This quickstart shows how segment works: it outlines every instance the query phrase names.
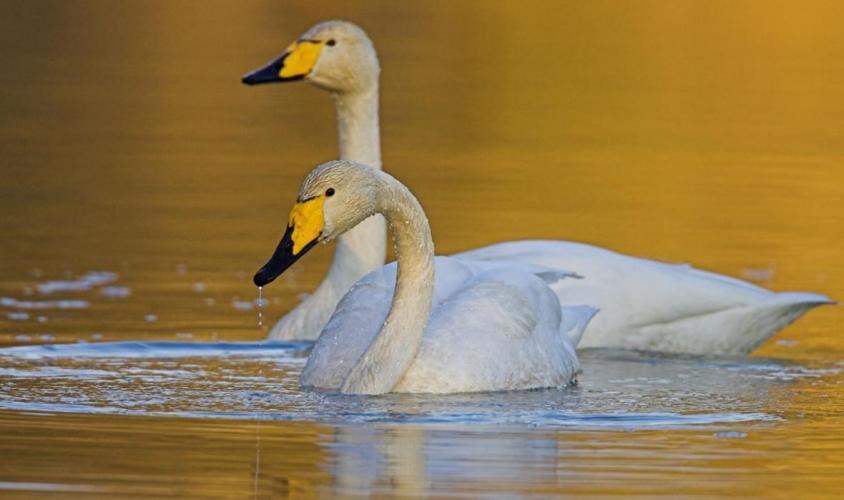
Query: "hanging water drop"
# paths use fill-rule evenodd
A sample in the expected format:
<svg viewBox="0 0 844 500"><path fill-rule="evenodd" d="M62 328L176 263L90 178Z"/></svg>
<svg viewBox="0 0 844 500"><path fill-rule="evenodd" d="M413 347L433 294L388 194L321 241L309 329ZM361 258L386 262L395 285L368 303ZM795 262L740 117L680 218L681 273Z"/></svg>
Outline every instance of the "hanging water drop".
<svg viewBox="0 0 844 500"><path fill-rule="evenodd" d="M258 286L258 299L256 304L257 308L257 319L259 328L263 328L263 313L262 309L263 305L262 286Z"/></svg>

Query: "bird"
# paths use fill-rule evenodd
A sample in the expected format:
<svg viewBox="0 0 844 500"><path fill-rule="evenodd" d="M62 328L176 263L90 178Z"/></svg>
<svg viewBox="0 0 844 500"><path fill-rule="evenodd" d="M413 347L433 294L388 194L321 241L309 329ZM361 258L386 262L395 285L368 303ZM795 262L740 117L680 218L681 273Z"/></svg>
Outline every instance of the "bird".
<svg viewBox="0 0 844 500"><path fill-rule="evenodd" d="M478 260L490 259L535 264L577 274L581 279L561 280L551 285L562 304L590 303L603 311L589 325L579 348L603 348L711 355L745 355L812 308L835 302L822 294L795 292L776 293L740 280L680 264L671 264L626 255L584 243L552 240L523 240L500 243L455 254L454 258ZM242 82L253 85L302 79L332 93L336 104L341 158L380 165L380 142L378 122L378 80L380 68L373 43L360 27L345 21L326 21L313 26L271 63L244 76ZM321 291L331 283L331 298L339 301L341 286L355 282L350 267L341 263L339 245L329 275L313 295L281 320L270 332L270 338L312 340L317 338L336 303L322 298ZM369 244L385 239L385 232L371 231ZM311 321L299 321L301 310L313 311L321 307L325 309L307 314ZM345 280L334 280L341 273Z"/></svg>
<svg viewBox="0 0 844 500"><path fill-rule="evenodd" d="M364 163L375 169L381 169L381 155L378 110L378 81L380 66L372 43L364 31L351 23L329 23L314 27L290 45L279 58L243 77L242 82L251 85L266 83L306 80L331 92L337 108L339 159L350 159ZM386 259L386 228L384 218L376 214L337 239L333 258L326 276L317 288L273 326L268 338L287 340L298 339L313 340L323 328L339 300L352 284L369 272L382 266ZM350 60L358 67L366 66L365 71L356 71L343 63Z"/></svg>
<svg viewBox="0 0 844 500"><path fill-rule="evenodd" d="M336 159L318 166L303 181L285 232L272 257L254 276L254 284L263 287L270 283L318 243L326 241L346 232L377 212L386 218L396 250L396 261L366 275L343 296L315 344L300 377L300 384L307 389L367 395L390 393L456 393L532 389L570 385L579 369L575 346L596 309L587 304L563 307L547 283L571 278L567 275L540 266L493 259L474 261L467 258L435 257L430 226L420 203L406 186L385 172L354 162Z"/></svg>

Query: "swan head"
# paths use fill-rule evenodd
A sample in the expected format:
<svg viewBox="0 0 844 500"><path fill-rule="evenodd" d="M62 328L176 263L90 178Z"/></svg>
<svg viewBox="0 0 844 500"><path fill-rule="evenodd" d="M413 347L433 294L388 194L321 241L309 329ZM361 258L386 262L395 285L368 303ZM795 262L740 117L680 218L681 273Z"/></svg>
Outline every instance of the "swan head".
<svg viewBox="0 0 844 500"><path fill-rule="evenodd" d="M272 257L255 275L253 281L258 286L264 286L274 280L319 242L326 242L352 228L377 211L378 203L378 174L374 169L352 161L334 160L320 165L307 175L300 188L296 202L289 215L286 230Z"/></svg>
<svg viewBox="0 0 844 500"><path fill-rule="evenodd" d="M251 72L243 77L243 83L251 85L301 80L305 80L321 88L338 93L348 93L366 90L377 84L380 69L375 50L372 43L364 31L353 23L342 21L326 21L313 26L285 49L281 56L264 66Z"/></svg>

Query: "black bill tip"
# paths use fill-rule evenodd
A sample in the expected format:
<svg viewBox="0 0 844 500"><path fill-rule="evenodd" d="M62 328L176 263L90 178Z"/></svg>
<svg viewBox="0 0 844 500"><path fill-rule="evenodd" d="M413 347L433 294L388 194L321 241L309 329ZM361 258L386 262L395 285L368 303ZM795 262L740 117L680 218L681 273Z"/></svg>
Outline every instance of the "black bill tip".
<svg viewBox="0 0 844 500"><path fill-rule="evenodd" d="M271 83L281 81L279 74L282 65L275 61L265 66L255 70L247 74L242 77L242 83L249 85L254 85L266 83Z"/></svg>
<svg viewBox="0 0 844 500"><path fill-rule="evenodd" d="M265 286L271 282L276 278L272 276L271 271L266 268L266 266L260 269L253 277L253 282L256 286L261 287Z"/></svg>
<svg viewBox="0 0 844 500"><path fill-rule="evenodd" d="M279 75L283 67L285 59L290 55L286 53L277 59L263 67L255 70L247 74L242 77L242 83L249 85L253 85L282 82L293 81L304 79L304 75L283 78Z"/></svg>
<svg viewBox="0 0 844 500"><path fill-rule="evenodd" d="M296 254L293 253L294 243L292 239L293 226L289 226L287 229L270 260L254 275L253 282L256 286L261 287L265 286L273 281L313 247L317 242L319 238L317 238L307 244Z"/></svg>

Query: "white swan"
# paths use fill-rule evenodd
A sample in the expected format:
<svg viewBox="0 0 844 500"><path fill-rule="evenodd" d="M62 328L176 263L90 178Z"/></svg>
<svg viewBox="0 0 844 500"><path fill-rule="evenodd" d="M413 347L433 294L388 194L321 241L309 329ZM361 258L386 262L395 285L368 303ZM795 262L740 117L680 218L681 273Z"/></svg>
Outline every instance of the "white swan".
<svg viewBox="0 0 844 500"><path fill-rule="evenodd" d="M579 347L604 347L704 354L747 354L768 338L812 308L833 302L823 295L807 293L775 293L739 280L695 269L685 265L672 265L623 255L590 245L560 241L514 241L457 254L456 258L487 259L507 259L577 273L582 279L561 281L552 285L562 304L593 304L603 312L591 322ZM372 155L379 146L377 119L377 83L379 71L374 48L363 30L348 22L328 21L312 27L276 61L244 78L248 84L283 80L294 75L335 93L342 151L349 136L370 145L366 154ZM313 323L297 329L276 327L271 333L272 338L315 339L321 330ZM350 114L345 100L338 97L349 86L370 97ZM367 163L367 156L346 155L342 157ZM290 324L285 317L279 326Z"/></svg>
<svg viewBox="0 0 844 500"><path fill-rule="evenodd" d="M336 104L339 142L339 158L355 160L377 169L381 169L381 156L378 111L378 79L380 68L371 42L363 30L349 23L337 23L334 29L330 23L314 27L289 46L280 57L266 66L243 77L243 83L251 84L292 81L305 79L331 92ZM315 339L325 325L339 300L354 283L367 273L383 265L386 257L386 227L382 216L375 216L363 222L337 239L334 256L327 275L318 288L278 322L270 332L269 337L275 339ZM347 64L348 60L354 60L354 67ZM364 71L353 70L366 67Z"/></svg>
<svg viewBox="0 0 844 500"><path fill-rule="evenodd" d="M586 306L561 308L558 299L542 279L561 280L559 273L528 265L497 260L479 261L435 256L430 229L422 207L408 189L390 175L354 162L338 160L320 165L305 178L288 221L288 228L270 261L254 276L256 286L268 284L319 241L325 241L345 232L376 212L387 218L395 244L397 262L372 273L354 285L342 299L314 347L300 378L302 386L358 394L380 394L388 392L445 393L524 389L567 385L579 370L571 335L576 344L595 309Z"/></svg>

